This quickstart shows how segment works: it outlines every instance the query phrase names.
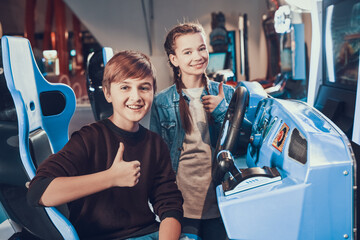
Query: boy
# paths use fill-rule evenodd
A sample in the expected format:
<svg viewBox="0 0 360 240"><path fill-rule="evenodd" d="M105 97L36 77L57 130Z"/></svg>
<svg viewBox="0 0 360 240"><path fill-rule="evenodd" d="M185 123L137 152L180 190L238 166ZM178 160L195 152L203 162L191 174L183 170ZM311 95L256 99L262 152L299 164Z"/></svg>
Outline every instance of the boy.
<svg viewBox="0 0 360 240"><path fill-rule="evenodd" d="M183 214L182 205L183 201L182 196L175 183L175 175L171 167L170 158L167 146L160 136L144 128L138 123L150 109L156 87L156 81L153 67L148 57L141 53L130 51L122 51L115 55L107 64L105 68L103 83L103 89L106 100L112 103L114 114L107 119L89 125L74 133L69 141L62 150L51 156L39 166L37 173L30 185L28 193L28 200L30 204L37 206L56 206L67 203L70 211L69 219L79 234L80 239L135 239L146 236L150 239L179 239L181 227L180 222ZM161 221L159 229L154 214L149 207L148 200L152 203L155 213L159 216Z"/></svg>

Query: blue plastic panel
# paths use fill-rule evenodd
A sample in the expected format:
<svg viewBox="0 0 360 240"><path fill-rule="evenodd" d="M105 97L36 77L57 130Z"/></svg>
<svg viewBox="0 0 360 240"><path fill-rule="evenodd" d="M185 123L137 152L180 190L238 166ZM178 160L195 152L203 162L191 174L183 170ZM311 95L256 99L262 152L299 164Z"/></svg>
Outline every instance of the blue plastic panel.
<svg viewBox="0 0 360 240"><path fill-rule="evenodd" d="M103 61L105 66L107 62L113 57L114 53L113 54L113 49L109 47L105 47L102 49L103 53Z"/></svg>
<svg viewBox="0 0 360 240"><path fill-rule="evenodd" d="M257 141L249 145L246 162L249 167L262 166L277 167L282 177L281 181L254 188L227 196L225 196L221 184L217 188L217 197L220 210L228 235L230 239L343 239L345 235L352 239L353 235L353 211L354 207L353 180L353 166L354 160L348 140L342 131L323 115L315 109L300 101L282 100L267 98L259 102L259 108L253 124L252 135ZM303 144L305 139L307 144L298 149L299 153L289 153L290 142L295 131ZM289 156L302 156L304 162Z"/></svg>
<svg viewBox="0 0 360 240"><path fill-rule="evenodd" d="M1 39L3 62L4 70L7 86L11 94L14 101L18 120L19 142L19 149L22 163L30 179L34 178L36 169L31 158L29 147L29 132L40 128L45 130L49 138L53 151L56 152L62 148L68 140L68 126L75 109L76 104L74 92L71 88L63 84L51 84L43 77L37 66L29 41L25 38L4 36ZM66 100L66 108L60 113L55 115L45 116L42 113L39 97L40 93L49 91L58 91L62 93ZM50 218L64 239L78 239L77 233L68 220L54 208L45 208Z"/></svg>

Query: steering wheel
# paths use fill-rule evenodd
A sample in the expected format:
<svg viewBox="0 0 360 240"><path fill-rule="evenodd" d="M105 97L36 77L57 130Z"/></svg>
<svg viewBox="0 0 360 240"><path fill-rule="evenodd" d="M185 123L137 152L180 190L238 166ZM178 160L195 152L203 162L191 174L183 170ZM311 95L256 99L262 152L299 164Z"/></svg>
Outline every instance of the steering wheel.
<svg viewBox="0 0 360 240"><path fill-rule="evenodd" d="M239 136L240 131L242 124L244 120L246 108L248 105L249 99L249 95L247 90L244 86L239 86L235 91L232 97L221 128L215 151L214 157L215 161L213 167L213 173L212 175L214 183L217 185L221 183L221 181L225 174L229 169L226 168L227 164L224 164L218 161L217 157L218 153L222 150L229 150L231 153L234 149L235 151L234 147Z"/></svg>

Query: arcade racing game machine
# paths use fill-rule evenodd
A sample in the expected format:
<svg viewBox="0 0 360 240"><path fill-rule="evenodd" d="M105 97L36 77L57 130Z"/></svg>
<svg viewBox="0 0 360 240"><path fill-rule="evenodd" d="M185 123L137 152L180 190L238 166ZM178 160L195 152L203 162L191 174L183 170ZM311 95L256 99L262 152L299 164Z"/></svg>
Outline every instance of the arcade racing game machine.
<svg viewBox="0 0 360 240"><path fill-rule="evenodd" d="M323 47L314 46L312 50L312 57L314 57L314 61L318 66L310 69L308 103L312 105L319 110L336 124L346 135L350 140L358 164L360 157L360 87L359 80L360 76L359 72L360 36L360 0L324 0L321 5L314 6L314 18L320 20L317 22L313 22L313 28L317 29L319 25L321 30L313 32L313 38L322 39L316 43L321 43ZM359 209L357 209L357 230L359 227ZM356 173L359 177L359 168L357 168ZM359 190L357 190L357 196L359 196Z"/></svg>
<svg viewBox="0 0 360 240"><path fill-rule="evenodd" d="M303 9L293 5L283 5L276 10L274 16L274 30L277 34L279 38L279 60L278 64L280 68L278 73L270 86L263 83L265 81L259 81L264 87L266 92L273 97L285 99L299 99L306 100L307 80L307 69L308 69L305 39L305 26L302 20L302 13ZM277 56L273 57L276 61Z"/></svg>
<svg viewBox="0 0 360 240"><path fill-rule="evenodd" d="M325 69L336 69L322 72L325 76L330 76L327 83L324 77L324 88L334 87L333 91L351 91L338 83L346 81L339 76L352 76L354 107L353 118L349 117L353 127L352 136L348 135L347 129L331 120L323 109L312 107L311 102L307 103L297 100L287 100L274 98L268 95L258 82L242 82L236 90L228 108L215 152L215 166L213 170L213 179L216 185L217 199L221 215L229 238L236 239L357 239L358 214L356 153L360 142L360 88L357 84L359 76L359 40L343 36L347 41L356 40L351 45L354 51L352 55L348 55L349 69L337 67L335 61L324 61ZM312 51L311 61L309 88L309 99L319 104L323 99L337 98L345 107L348 100L339 98L350 96L331 93L326 98L320 89L315 97L312 84L316 81L318 87L323 75L317 73L321 68L316 58L321 46L317 45L316 33L320 28L322 18L317 14L324 12L324 28L329 29L331 25L346 24L356 21L359 26L359 0L331 1L330 2L308 1L312 4L313 34L313 48L319 49ZM323 43L322 47L324 54L337 49ZM336 22L336 17L344 16L341 23ZM246 153L238 156L239 151ZM352 11L355 17L349 16ZM341 74L343 70L347 75ZM351 59L354 54L355 60ZM336 112L335 117L340 113Z"/></svg>
<svg viewBox="0 0 360 240"><path fill-rule="evenodd" d="M212 15L212 20L211 22L212 30L209 37L211 46L213 51L209 53L209 63L206 72L209 78L215 81L219 82L223 81L227 84L235 87L237 85L236 58L236 42L235 31L227 31L225 27L225 15L221 12L216 13L214 12L210 15Z"/></svg>
<svg viewBox="0 0 360 240"><path fill-rule="evenodd" d="M95 121L105 119L112 115L113 111L111 103L108 103L105 98L102 88L102 83L105 66L106 64L111 58L114 54L112 48L104 47L99 50L91 53L90 53L87 60L86 77L86 83L88 95Z"/></svg>

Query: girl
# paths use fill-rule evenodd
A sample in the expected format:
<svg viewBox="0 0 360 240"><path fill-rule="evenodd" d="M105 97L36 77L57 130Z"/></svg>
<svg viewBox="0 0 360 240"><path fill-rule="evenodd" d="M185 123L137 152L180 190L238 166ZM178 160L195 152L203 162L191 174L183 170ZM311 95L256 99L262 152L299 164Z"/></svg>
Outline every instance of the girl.
<svg viewBox="0 0 360 240"><path fill-rule="evenodd" d="M182 192L184 199L184 218L182 224L182 233L193 239L214 239L218 240L226 239L226 234L216 202L215 186L213 186L211 174L212 168L212 151L216 145L219 133L228 105L234 91L232 87L208 80L205 73L208 63L209 55L202 26L198 24L187 23L176 26L168 33L164 46L168 57L169 63L173 70L175 84L159 93L154 100L151 112L150 128L161 135L169 147L172 161L172 166L177 174L176 180L179 188Z"/></svg>

